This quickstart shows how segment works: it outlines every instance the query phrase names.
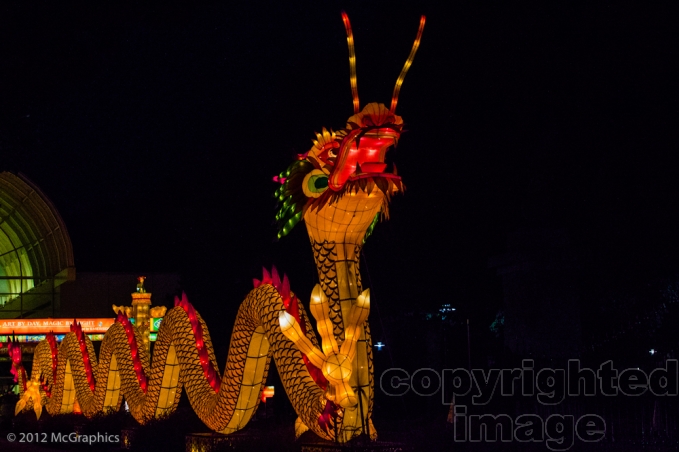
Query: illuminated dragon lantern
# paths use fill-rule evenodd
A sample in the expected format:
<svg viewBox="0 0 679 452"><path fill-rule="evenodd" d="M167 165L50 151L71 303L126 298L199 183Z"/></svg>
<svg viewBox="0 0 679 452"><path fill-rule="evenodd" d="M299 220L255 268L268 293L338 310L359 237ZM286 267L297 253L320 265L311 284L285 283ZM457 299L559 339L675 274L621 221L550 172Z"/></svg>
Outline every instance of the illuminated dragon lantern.
<svg viewBox="0 0 679 452"><path fill-rule="evenodd" d="M276 217L281 239L303 218L307 227L320 280L311 293L310 311L316 320L320 346L302 303L298 301L285 276L281 278L275 268L265 272L239 308L224 373L220 376L206 323L185 297L175 300L175 308L168 311L162 322L154 348L152 362L141 342L141 335L122 312L103 338L98 360L91 342L76 324L58 347L52 335L35 349L32 377L29 381L20 369L20 357L13 362L23 396L16 410L45 407L50 413L71 412L76 402L86 416L119 409L124 396L135 419L141 423L174 411L184 389L195 412L206 425L216 432L231 433L245 426L258 407L272 354L285 389L298 415L295 427L297 435L309 429L325 439L345 442L363 433L374 439L377 435L371 421L374 386L371 337L368 322L370 292L362 288L359 267L360 250L381 215L387 217L390 196L404 188L394 166L388 172L384 154L397 143L404 122L395 113L400 87L417 51L425 22L423 15L415 42L395 86L390 108L372 102L360 110L357 88L353 36L348 17L343 13L349 48L354 113L343 130L318 132L310 150L273 179L281 184L275 195L281 205ZM41 400L35 403L39 391Z"/></svg>

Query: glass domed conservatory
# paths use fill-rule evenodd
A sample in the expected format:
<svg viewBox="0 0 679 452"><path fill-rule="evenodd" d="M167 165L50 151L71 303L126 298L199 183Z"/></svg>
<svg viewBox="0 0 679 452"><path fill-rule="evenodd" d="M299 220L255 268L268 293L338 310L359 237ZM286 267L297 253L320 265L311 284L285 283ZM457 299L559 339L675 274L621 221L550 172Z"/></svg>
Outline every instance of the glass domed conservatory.
<svg viewBox="0 0 679 452"><path fill-rule="evenodd" d="M57 210L40 189L23 175L10 172L0 172L0 319L17 318L53 317L59 310L59 285L75 279L75 271L71 241L65 225Z"/></svg>

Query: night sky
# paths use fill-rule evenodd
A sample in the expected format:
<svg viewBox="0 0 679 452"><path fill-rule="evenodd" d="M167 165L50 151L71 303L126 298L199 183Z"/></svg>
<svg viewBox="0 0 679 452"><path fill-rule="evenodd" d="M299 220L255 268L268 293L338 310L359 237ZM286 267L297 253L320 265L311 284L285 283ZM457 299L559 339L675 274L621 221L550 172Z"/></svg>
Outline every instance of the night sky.
<svg viewBox="0 0 679 452"><path fill-rule="evenodd" d="M351 18L356 44L359 94L362 102L389 102L394 83L411 47L421 14L428 15L422 44L401 91L397 113L404 118L406 131L392 156L408 190L393 200L390 221L379 224L365 250L374 301L382 313L451 303L461 311L491 320L503 300L500 283L487 259L505 253L507 234L523 228L564 228L581 259L592 293L603 293L611 287L641 286L679 273L677 118L675 25L667 11L606 1L583 7L556 2L527 6L482 2L437 6L448 2L274 2L188 6L178 2L157 7L84 4L73 7L45 2L14 2L0 6L0 169L25 173L54 202L69 229L78 271L180 272L188 294L200 312L231 317L263 265L274 264L291 277L292 286L305 302L317 276L302 223L280 242L275 242L273 177L310 147L314 132L324 127L341 128L352 112L346 37L339 12L345 9Z"/></svg>

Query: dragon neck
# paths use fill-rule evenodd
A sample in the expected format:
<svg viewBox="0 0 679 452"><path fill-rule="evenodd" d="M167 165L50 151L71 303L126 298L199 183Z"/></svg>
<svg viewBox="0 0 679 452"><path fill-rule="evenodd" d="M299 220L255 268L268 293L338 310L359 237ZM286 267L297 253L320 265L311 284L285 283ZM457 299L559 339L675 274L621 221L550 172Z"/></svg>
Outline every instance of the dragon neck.
<svg viewBox="0 0 679 452"><path fill-rule="evenodd" d="M329 317L333 324L333 333L339 346L344 342L346 329L350 316L351 307L363 290L359 267L359 258L365 236L376 215L385 208L388 197L380 190L347 189L337 201L323 205L319 208L310 208L303 214L313 251L321 288L328 300L330 310ZM340 442L345 442L360 432L373 434L370 419L373 405L374 373L372 365L372 345L369 326L367 319L357 330L357 352L351 364L352 370L349 384L358 398L357 405L343 410Z"/></svg>
<svg viewBox="0 0 679 452"><path fill-rule="evenodd" d="M342 342L345 326L343 319L348 318L348 313L352 303L362 291L362 287L359 266L359 259L361 246L355 244L340 243L324 241L316 242L312 237L311 242L321 287L329 301L331 312L331 319L333 323L333 331L338 341Z"/></svg>
<svg viewBox="0 0 679 452"><path fill-rule="evenodd" d="M346 193L338 203L307 211L304 218L310 239L321 286L329 301L331 312L330 317L333 323L333 332L338 342L343 341L345 327L343 319L348 317L348 313L352 303L363 290L359 268L359 259L364 237L375 216L383 206L384 198L375 190L371 195L361 191Z"/></svg>

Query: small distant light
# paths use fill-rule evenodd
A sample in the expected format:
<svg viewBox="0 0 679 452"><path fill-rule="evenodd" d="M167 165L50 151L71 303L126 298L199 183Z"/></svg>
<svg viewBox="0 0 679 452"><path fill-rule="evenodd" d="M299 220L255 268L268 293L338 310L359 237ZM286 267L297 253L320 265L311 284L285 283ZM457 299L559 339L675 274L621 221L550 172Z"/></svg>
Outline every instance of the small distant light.
<svg viewBox="0 0 679 452"><path fill-rule="evenodd" d="M266 399L274 396L275 390L274 386L265 386L263 390L262 391L261 398L262 402L266 402Z"/></svg>
<svg viewBox="0 0 679 452"><path fill-rule="evenodd" d="M648 352L652 355L654 355L656 352L656 350L654 349L652 349Z"/></svg>
<svg viewBox="0 0 679 452"><path fill-rule="evenodd" d="M373 345L378 349L378 351L382 349L382 348L386 345L381 342L378 342Z"/></svg>

